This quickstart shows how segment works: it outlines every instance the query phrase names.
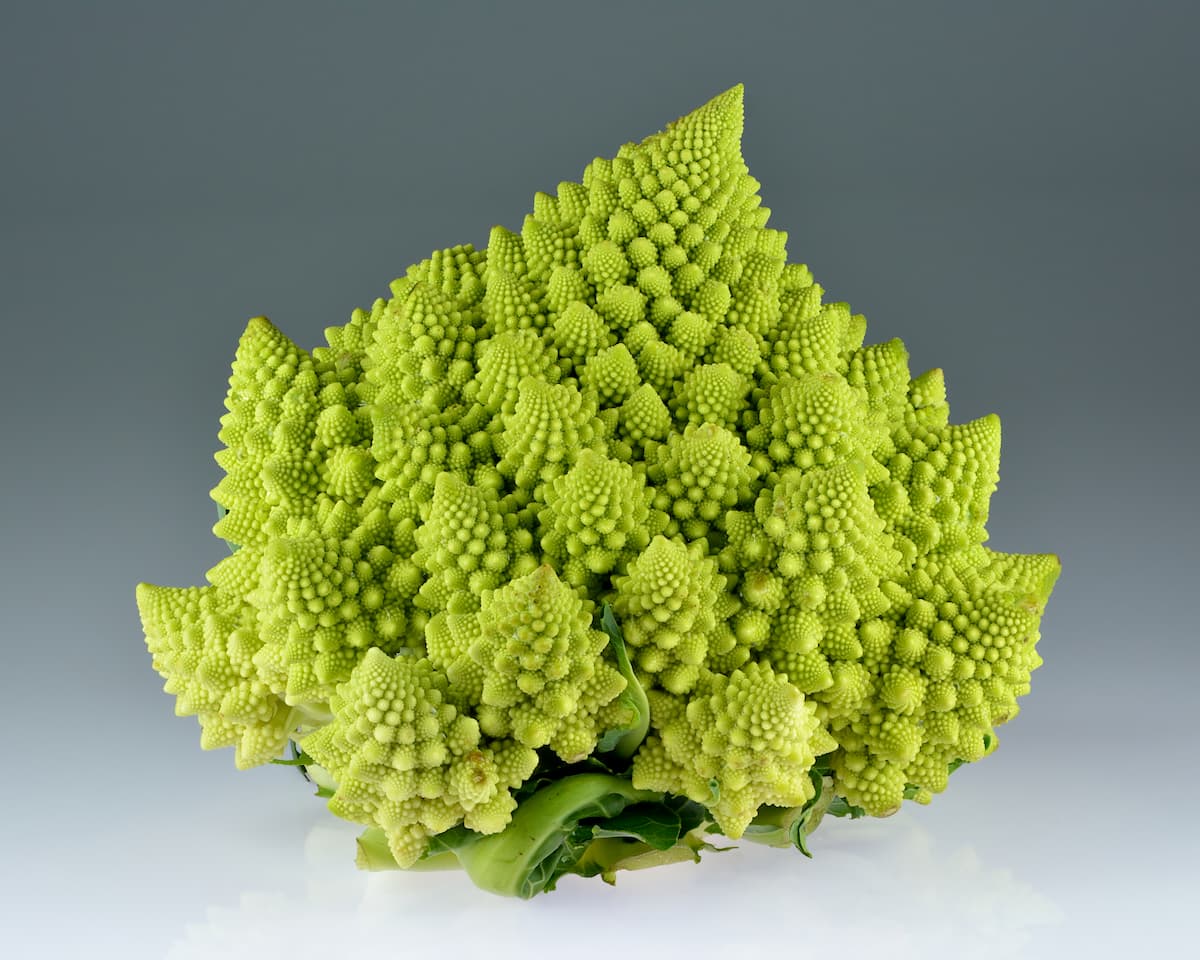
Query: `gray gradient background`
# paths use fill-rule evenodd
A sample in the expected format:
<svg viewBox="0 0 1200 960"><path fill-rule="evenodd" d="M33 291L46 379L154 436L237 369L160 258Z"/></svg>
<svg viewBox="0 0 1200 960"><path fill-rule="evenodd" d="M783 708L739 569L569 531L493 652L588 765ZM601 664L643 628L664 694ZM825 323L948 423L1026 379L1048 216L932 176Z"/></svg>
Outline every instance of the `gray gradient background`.
<svg viewBox="0 0 1200 960"><path fill-rule="evenodd" d="M598 955L605 936L692 956L750 956L769 944L910 956L1120 956L1133 947L1186 947L1196 897L1195 762L1197 523L1196 285L1200 92L1195 5L1158 3L858 4L636 4L601 2L479 11L460 4L191 4L5 4L0 17L0 308L3 318L0 633L5 775L0 823L0 916L7 956L318 956L337 944L387 943L398 951L452 939L447 957L486 941L493 956L518 954L522 937L574 944L575 956ZM518 228L536 189L548 189L740 80L747 84L744 152L794 260L808 263L828 293L868 314L870 341L902 336L918 369L944 367L955 421L999 412L1006 436L990 526L997 549L1061 554L1065 569L1043 625L1044 665L997 755L961 773L934 804L877 824L833 824L815 837L816 862L756 849L626 879L615 889L569 880L554 897L521 905L484 898L459 877L361 876L351 866L352 837L282 768L235 773L230 752L200 753L195 719L176 719L143 647L132 596L135 582L196 583L225 550L211 535L217 421L234 346L248 316L265 312L303 346L386 290L387 281L437 246L484 241L493 222Z"/></svg>

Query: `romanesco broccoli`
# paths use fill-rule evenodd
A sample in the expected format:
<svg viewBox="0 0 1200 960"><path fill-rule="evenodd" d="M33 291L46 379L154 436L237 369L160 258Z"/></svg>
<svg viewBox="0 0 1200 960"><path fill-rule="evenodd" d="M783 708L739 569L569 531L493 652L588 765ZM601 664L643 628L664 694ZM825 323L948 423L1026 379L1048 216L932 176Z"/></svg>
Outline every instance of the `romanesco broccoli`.
<svg viewBox="0 0 1200 960"><path fill-rule="evenodd" d="M699 858L711 833L800 848L823 815L888 816L907 799L928 803L956 768L989 754L1038 666L1038 625L1060 567L1055 556L1001 554L985 546L989 497L997 484L1001 428L996 416L951 425L941 370L911 376L901 342L864 345L865 318L824 297L807 266L787 262L786 234L773 228L741 154L742 92L740 85L548 193L538 193L519 234L495 226L483 251L464 245L436 251L307 352L260 316L250 321L236 351L220 432L217 534L233 548L198 587L138 586L137 599L148 648L180 715L197 715L204 749L234 745L239 768L275 761L303 766L337 815L365 825L358 860L366 869L460 864L483 889L523 897L551 889L565 873L613 879L617 871Z"/></svg>

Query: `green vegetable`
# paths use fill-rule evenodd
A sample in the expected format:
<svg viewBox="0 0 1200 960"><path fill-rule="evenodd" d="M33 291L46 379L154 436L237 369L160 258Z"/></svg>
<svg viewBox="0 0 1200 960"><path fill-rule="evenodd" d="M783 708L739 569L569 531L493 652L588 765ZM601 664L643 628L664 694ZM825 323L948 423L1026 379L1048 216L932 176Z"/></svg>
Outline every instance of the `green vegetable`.
<svg viewBox="0 0 1200 960"><path fill-rule="evenodd" d="M888 816L907 799L928 804L955 768L990 753L1038 664L1039 621L1060 568L1055 556L1003 554L985 547L989 497L998 479L1000 431L996 416L952 426L941 370L911 376L902 343L864 345L865 321L844 303L826 303L807 266L787 262L786 235L772 228L741 155L742 91L739 86L548 194L539 193L519 235L496 226L483 252L464 245L434 252L309 353L261 317L251 320L237 348L220 433L217 534L232 546L201 587L138 586L137 599L148 647L180 714L198 716L203 748L234 746L239 768L279 761L300 767L335 814L364 825L358 864L365 869L462 867L485 890L528 898L571 874L612 879L620 871L700 858L714 833L809 852L809 837L823 817Z"/></svg>

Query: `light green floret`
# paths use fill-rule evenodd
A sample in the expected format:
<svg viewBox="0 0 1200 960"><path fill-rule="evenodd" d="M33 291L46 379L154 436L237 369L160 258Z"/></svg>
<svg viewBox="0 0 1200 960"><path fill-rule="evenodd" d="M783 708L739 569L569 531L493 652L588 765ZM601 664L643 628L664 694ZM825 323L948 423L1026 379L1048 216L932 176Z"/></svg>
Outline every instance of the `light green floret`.
<svg viewBox="0 0 1200 960"><path fill-rule="evenodd" d="M376 462L371 453L369 444L373 428L369 413L362 407L349 408L346 403L355 403L338 384L322 390L322 398L332 401L322 409L316 420L313 450L320 458L318 469L323 488L334 498L360 502L376 483Z"/></svg>
<svg viewBox="0 0 1200 960"><path fill-rule="evenodd" d="M583 255L582 264L588 280L600 294L624 282L630 275L631 268L629 261L621 247L609 240L601 240L590 247Z"/></svg>
<svg viewBox="0 0 1200 960"><path fill-rule="evenodd" d="M572 301L577 301L591 305L594 301L594 294L581 269L559 265L551 271L546 290L547 304L556 317L566 310Z"/></svg>
<svg viewBox="0 0 1200 960"><path fill-rule="evenodd" d="M615 589L612 605L620 623L634 664L648 680L674 693L685 693L695 685L710 648L710 636L715 632L717 600L725 586L725 578L718 573L716 561L706 555L701 542L687 543L659 535L629 566L627 575L612 578Z"/></svg>
<svg viewBox="0 0 1200 960"><path fill-rule="evenodd" d="M588 447L603 450L602 425L595 418L595 400L568 384L549 384L533 377L526 377L520 383L514 413L502 416L503 430L495 439L499 472L524 494L523 499L536 498L543 483L565 472L579 452Z"/></svg>
<svg viewBox="0 0 1200 960"><path fill-rule="evenodd" d="M913 417L891 435L897 451L888 464L891 482L896 485L885 488L884 509L896 534L910 541L917 556L936 551L947 553L983 543L987 537L986 525L990 497L998 481L1001 430L999 418L992 414L972 422L932 428L923 427Z"/></svg>
<svg viewBox="0 0 1200 960"><path fill-rule="evenodd" d="M528 282L522 274L506 272L501 266L490 265L486 277L486 292L481 305L481 312L488 329L495 333L520 330L531 330L540 333L548 324L548 309L540 288Z"/></svg>
<svg viewBox="0 0 1200 960"><path fill-rule="evenodd" d="M654 505L671 518L666 531L669 537L682 532L690 541L706 537L714 525L722 526L726 512L751 498L751 486L757 475L750 463L751 457L733 433L721 426L706 422L702 425L688 424L682 433L672 433L666 443L655 448L654 459L648 471L656 491Z"/></svg>
<svg viewBox="0 0 1200 960"><path fill-rule="evenodd" d="M552 383L560 378L555 351L547 348L542 338L528 330L514 330L498 334L480 344L477 353L477 372L475 378L464 390L464 398L479 402L489 415L510 414L514 411L519 395L519 386L524 377L533 376Z"/></svg>
<svg viewBox="0 0 1200 960"><path fill-rule="evenodd" d="M646 310L646 297L635 288L624 284L616 284L599 293L596 299L596 310L607 322L612 329L627 332L644 321ZM629 343L628 336L624 339Z"/></svg>
<svg viewBox="0 0 1200 960"><path fill-rule="evenodd" d="M694 360L702 354L712 340L714 329L713 324L701 314L686 310L674 318L666 338L667 342L678 349L690 359Z"/></svg>
<svg viewBox="0 0 1200 960"><path fill-rule="evenodd" d="M615 406L623 402L639 384L638 368L626 344L620 343L594 353L582 368L580 375L581 385L596 392L601 405Z"/></svg>
<svg viewBox="0 0 1200 960"><path fill-rule="evenodd" d="M549 309L545 296L544 279L530 276L522 237L496 225L489 235L487 269L485 275L485 292L480 307L486 333L493 334L512 330L531 329L540 333L547 326Z"/></svg>
<svg viewBox="0 0 1200 960"><path fill-rule="evenodd" d="M321 487L318 455L313 452L314 423L321 406L318 394L320 385L311 358L263 317L251 319L239 343L225 402L228 412L222 417L219 438L226 448L216 454L217 463L227 472L210 495L226 512L213 531L232 544L262 546L269 537L269 526L280 527L288 517L307 515Z"/></svg>
<svg viewBox="0 0 1200 960"><path fill-rule="evenodd" d="M862 391L867 398L867 419L875 429L873 433L881 440L886 440L891 426L902 420L908 400L908 392L910 381L907 350L898 338L886 343L867 345L848 354L846 379L851 386Z"/></svg>
<svg viewBox="0 0 1200 960"><path fill-rule="evenodd" d="M545 489L546 506L538 517L544 533L540 542L547 556L563 573L563 580L575 587L594 585L598 575L622 571L627 563L647 546L652 534L662 528L662 518L651 515L652 490L646 487L644 477L629 466L587 449L568 472L550 482Z"/></svg>
<svg viewBox="0 0 1200 960"><path fill-rule="evenodd" d="M482 700L483 685L486 671L469 656L472 645L482 636L478 610L464 613L440 611L430 619L425 629L425 644L428 658L436 667L444 672L450 681L457 700L476 708Z"/></svg>
<svg viewBox="0 0 1200 960"><path fill-rule="evenodd" d="M605 708L624 690L626 679L601 656L609 638L602 632L591 628L591 611L571 588L562 582L548 564L528 575L513 581L486 598L479 616L482 637L469 648L470 658L484 670L482 702L477 712L481 728L490 736L511 736L528 747L548 746L564 760L575 762L594 751L597 739L615 715Z"/></svg>
<svg viewBox="0 0 1200 960"><path fill-rule="evenodd" d="M700 364L688 371L674 387L673 412L676 422L683 424L696 424L708 423L731 429L737 424L751 383L727 363Z"/></svg>
<svg viewBox="0 0 1200 960"><path fill-rule="evenodd" d="M137 588L136 599L153 667L165 679L164 691L175 696L177 716L196 715L202 728L201 745L205 750L236 746L235 762L239 770L263 764L280 755L294 729L315 717L287 705L258 675L253 661L262 644L256 629L254 610L235 597L222 594L216 587L163 587L142 583Z"/></svg>
<svg viewBox="0 0 1200 960"><path fill-rule="evenodd" d="M653 387L648 384L643 384L634 391L622 405L620 412L620 430L622 435L638 447L644 447L648 441L657 441L666 438L672 426L670 413Z"/></svg>
<svg viewBox="0 0 1200 960"><path fill-rule="evenodd" d="M783 297L781 320L772 334L771 368L776 374L799 378L804 374L835 373L842 371L844 353L862 345L862 336L855 339L859 326L844 303L821 304L822 289L818 283Z"/></svg>
<svg viewBox="0 0 1200 960"><path fill-rule="evenodd" d="M725 327L720 332L713 347L711 361L715 364L726 364L744 377L753 377L761 359L761 351L757 338L746 329Z"/></svg>
<svg viewBox="0 0 1200 960"><path fill-rule="evenodd" d="M867 484L867 471L860 461L848 461L832 467L804 472L790 471L772 487L764 489L754 505L755 517L775 549L774 568L787 580L800 581L801 590L792 592L796 599L817 598L802 591L818 577L824 585L826 599L831 592L848 591L854 596L853 610L848 611L852 620L876 615L890 603L877 589L882 576L898 569L901 558L893 546L883 521L876 515Z"/></svg>
<svg viewBox="0 0 1200 960"><path fill-rule="evenodd" d="M352 389L357 403L369 402L371 390L363 381L363 364L369 344L373 342L375 329L387 308L387 301L378 297L369 309L355 308L349 320L345 325L328 327L324 331L326 344L315 347L310 354L323 384L338 382L348 391Z"/></svg>
<svg viewBox="0 0 1200 960"><path fill-rule="evenodd" d="M763 805L798 808L814 797L815 787L810 772L816 756L834 747L799 690L765 665L752 663L727 677L706 671L687 701L652 691L651 710L659 736L649 738L633 759L633 785L639 789L660 790L688 797L707 806L724 835L738 839Z"/></svg>
<svg viewBox="0 0 1200 960"><path fill-rule="evenodd" d="M1028 691L1030 674L1041 662L1036 650L1038 623L1060 567L1053 556L1004 555L977 548L947 556L922 558L905 580L888 588L895 601L884 618L866 621L859 627L862 666L868 673L875 695L872 707L833 720L831 731L842 747L835 764L835 781L843 795L876 816L898 808L905 786L918 788L926 797L945 789L947 764L978 760L996 747L995 728L1018 713L1017 698Z"/></svg>
<svg viewBox="0 0 1200 960"><path fill-rule="evenodd" d="M533 213L525 217L521 235L530 278L546 283L555 267L573 267L578 264L580 220L586 207L586 192L581 185L567 182L559 185L557 198L541 191L535 194Z"/></svg>
<svg viewBox="0 0 1200 960"><path fill-rule="evenodd" d="M487 247L487 269L484 275L485 282L497 276L524 276L528 273L523 238L501 225L495 225L490 229Z"/></svg>
<svg viewBox="0 0 1200 960"><path fill-rule="evenodd" d="M484 429L488 423L488 415L479 404L466 408L460 403L435 412L427 411L416 404L401 406L378 404L371 407L373 428L372 455L377 462L376 477L382 482L379 492L380 499L392 505L390 517L397 526L397 545L409 542L412 530L404 521L413 522L428 509L437 477L446 470L467 481L480 466L490 464L493 454L491 437Z"/></svg>
<svg viewBox="0 0 1200 960"><path fill-rule="evenodd" d="M705 316L714 324L723 321L729 309L732 298L728 285L718 279L710 278L701 283L692 298L693 309ZM706 245L702 245L697 262L711 271L715 263L710 267L703 259Z"/></svg>
<svg viewBox="0 0 1200 960"><path fill-rule="evenodd" d="M663 396L669 395L676 380L684 374L690 366L688 356L668 343L655 339L645 344L637 353L636 359L637 369L643 379L650 384Z"/></svg>
<svg viewBox="0 0 1200 960"><path fill-rule="evenodd" d="M411 560L427 574L417 599L419 607L434 613L444 610L461 613L477 609L483 593L499 586L515 575L519 576L534 569L536 562L531 552L533 539L529 531L518 528L516 515L505 514L494 489L469 485L448 473L441 473L437 479L427 521L414 533L418 549Z"/></svg>
<svg viewBox="0 0 1200 960"><path fill-rule="evenodd" d="M757 285L745 268L750 258L742 261L742 273L738 276L733 305L726 317L726 322L731 326L745 331L753 335L756 341L764 341L772 332L780 317L777 286L773 281L765 286ZM782 261L778 261L777 266L782 268Z"/></svg>
<svg viewBox="0 0 1200 960"><path fill-rule="evenodd" d="M373 402L381 404L417 403L429 410L440 409L453 402L474 373L471 361L479 332L476 308L461 309L460 305L429 283L412 283L403 296L395 296L389 303L375 330L374 341L369 345L364 363L366 378L373 391Z"/></svg>
<svg viewBox="0 0 1200 960"><path fill-rule="evenodd" d="M263 551L259 571L259 586L247 597L258 610L258 631L264 641L254 660L262 676L292 704L322 703L344 681L370 646L391 651L419 644L425 619L412 610L411 602L419 581L415 567L388 547L391 527L379 506L363 514L343 501L321 511L320 519L291 520L283 534L272 539ZM235 554L209 573L215 583L227 577L222 568L237 566L241 559Z"/></svg>
<svg viewBox="0 0 1200 960"><path fill-rule="evenodd" d="M637 355L648 345L658 340L658 335L653 325L645 320L637 323L623 335L623 342L633 355Z"/></svg>
<svg viewBox="0 0 1200 960"><path fill-rule="evenodd" d="M752 450L763 450L780 470L795 466L803 471L851 459L862 459L869 446L864 445L866 408L865 399L851 388L842 377L829 373L785 377L772 387L760 406L758 425L747 432L747 440Z"/></svg>
<svg viewBox="0 0 1200 960"><path fill-rule="evenodd" d="M615 340L604 320L586 303L573 300L558 316L554 323L553 338L560 354L570 358L577 368L581 368L592 357L609 346Z"/></svg>
<svg viewBox="0 0 1200 960"><path fill-rule="evenodd" d="M901 559L874 510L862 465L854 461L802 474L793 472L758 496L753 520L739 521L738 527L761 531L757 536L741 530L722 555L722 566L753 565L757 576L745 575L741 594L754 605L774 614L765 656L778 669L786 672L799 688L813 696L822 719L856 714L872 693L869 673L858 661L863 657L863 643L858 624L888 610L892 602L882 587L884 578L895 575ZM779 591L777 610L748 592L749 588Z"/></svg>
<svg viewBox="0 0 1200 960"><path fill-rule="evenodd" d="M534 751L511 741L488 742L481 738L479 725L449 700L447 680L427 660L401 656L393 658L373 648L331 700L335 720L300 741L301 748L328 772L338 786L328 803L331 810L344 819L381 827L387 835L390 850L398 865L411 866L425 851L429 838L461 823L484 835L501 831L517 805L510 792L531 774L538 760Z"/></svg>
<svg viewBox="0 0 1200 960"><path fill-rule="evenodd" d="M428 258L408 268L405 280L395 282L407 284L426 283L457 304L461 309L478 303L484 295L484 277L486 265L486 255L468 243L434 251ZM392 292L398 295L395 285Z"/></svg>

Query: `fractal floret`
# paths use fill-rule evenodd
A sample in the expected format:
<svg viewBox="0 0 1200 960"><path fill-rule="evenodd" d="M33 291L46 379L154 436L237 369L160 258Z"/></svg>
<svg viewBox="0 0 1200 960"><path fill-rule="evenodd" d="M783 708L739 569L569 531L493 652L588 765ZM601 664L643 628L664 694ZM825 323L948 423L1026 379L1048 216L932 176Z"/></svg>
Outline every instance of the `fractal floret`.
<svg viewBox="0 0 1200 960"><path fill-rule="evenodd" d="M986 547L989 498L998 481L1000 426L996 416L952 425L940 369L913 376L901 341L865 345L865 318L826 296L805 265L793 263L741 155L743 90L736 86L656 134L588 164L579 179L537 195L519 233L495 226L483 251L466 244L435 251L308 352L262 317L251 320L237 347L219 437L216 534L231 546L201 587L138 586L137 601L148 647L180 714L198 717L203 748L234 746L236 766L297 765L338 816L364 825L357 860L366 869L461 866L484 890L525 897L550 889L567 873L613 879L619 871L699 858L715 835L800 849L824 816L882 817L943 791L953 770L990 754L1038 665L1039 622L1060 568L1054 555L1003 554Z"/></svg>

